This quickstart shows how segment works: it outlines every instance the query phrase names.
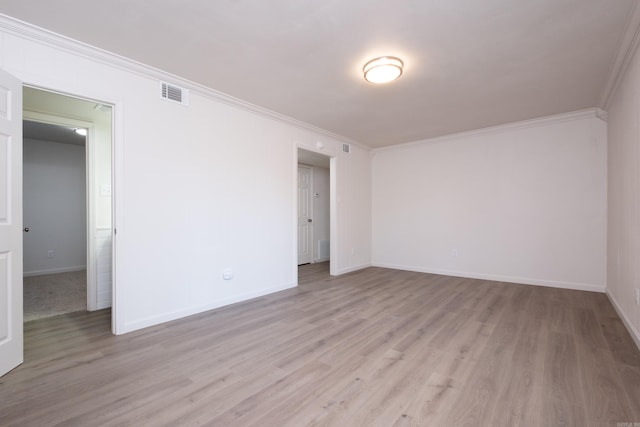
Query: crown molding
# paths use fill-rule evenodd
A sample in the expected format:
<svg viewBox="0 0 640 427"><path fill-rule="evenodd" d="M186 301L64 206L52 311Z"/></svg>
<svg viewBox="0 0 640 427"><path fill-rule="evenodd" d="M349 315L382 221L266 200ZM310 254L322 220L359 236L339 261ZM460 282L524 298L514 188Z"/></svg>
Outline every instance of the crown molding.
<svg viewBox="0 0 640 427"><path fill-rule="evenodd" d="M608 111L614 95L627 69L630 62L640 43L640 7L638 4L638 0L634 0L632 8L627 18L623 35L618 47L614 62L610 70L606 84L600 98L599 107Z"/></svg>
<svg viewBox="0 0 640 427"><path fill-rule="evenodd" d="M184 88L208 99L234 107L270 119L305 130L320 134L333 139L355 145L365 150L370 150L371 148L359 142L344 136L256 105L173 74L88 44L36 26L0 13L0 31L72 54L150 79L166 81Z"/></svg>
<svg viewBox="0 0 640 427"><path fill-rule="evenodd" d="M596 108L595 111L596 117L605 122L605 123L608 122L608 111L603 110L599 108Z"/></svg>
<svg viewBox="0 0 640 427"><path fill-rule="evenodd" d="M597 118L606 122L607 118L607 113L599 108L588 109L537 118L484 128L441 136L428 139L421 140L395 145L377 148L372 151L372 154L380 152L412 147L422 145L446 142L451 140L476 136L480 136L493 133L499 133L513 130L517 130L566 122L593 118Z"/></svg>

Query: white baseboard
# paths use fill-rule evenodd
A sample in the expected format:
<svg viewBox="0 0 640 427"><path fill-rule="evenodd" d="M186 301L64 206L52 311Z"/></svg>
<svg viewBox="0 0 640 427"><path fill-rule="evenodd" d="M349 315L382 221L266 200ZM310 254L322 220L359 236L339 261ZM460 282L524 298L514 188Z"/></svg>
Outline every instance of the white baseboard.
<svg viewBox="0 0 640 427"><path fill-rule="evenodd" d="M375 263L374 261L373 266L378 267L418 272L458 277L470 278L503 282L521 284L550 287L566 289L588 291L604 293L607 288L603 285L598 285L570 282L548 280L495 274L489 274L459 271L455 270L446 270L430 268L409 266L384 263Z"/></svg>
<svg viewBox="0 0 640 427"><path fill-rule="evenodd" d="M118 335L167 322L232 304L263 296L295 287L296 283L290 283L270 288L266 288L238 295L228 298L218 300L202 305L190 307L183 309L148 317L130 322L124 323L122 330L118 329L117 333Z"/></svg>
<svg viewBox="0 0 640 427"><path fill-rule="evenodd" d="M324 257L326 258L321 258L313 260L313 263L318 263L330 261L330 257Z"/></svg>
<svg viewBox="0 0 640 427"><path fill-rule="evenodd" d="M86 270L86 265L84 266L66 267L53 269L32 271L23 273L23 277L39 276L44 275L71 272Z"/></svg>
<svg viewBox="0 0 640 427"><path fill-rule="evenodd" d="M616 300L611 293L607 289L606 294L620 318L622 319L623 323L627 329L635 343L639 350L640 348L640 331L635 328L633 324L623 311Z"/></svg>
<svg viewBox="0 0 640 427"><path fill-rule="evenodd" d="M371 267L371 264L367 263L368 264L364 264L356 266L343 269L340 269L336 271L336 275L340 275L360 270L370 267Z"/></svg>
<svg viewBox="0 0 640 427"><path fill-rule="evenodd" d="M108 308L112 307L112 303L111 299L108 300L100 301L97 303L96 310L99 310Z"/></svg>

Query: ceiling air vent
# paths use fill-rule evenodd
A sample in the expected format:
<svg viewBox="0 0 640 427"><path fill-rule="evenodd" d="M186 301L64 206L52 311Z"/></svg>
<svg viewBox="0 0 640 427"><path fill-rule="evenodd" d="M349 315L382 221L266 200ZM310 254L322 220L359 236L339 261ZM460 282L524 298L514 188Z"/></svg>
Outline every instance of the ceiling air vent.
<svg viewBox="0 0 640 427"><path fill-rule="evenodd" d="M179 87L174 85L169 84L165 82L161 82L161 95L162 99L163 99L179 103L183 105L188 105L188 90Z"/></svg>
<svg viewBox="0 0 640 427"><path fill-rule="evenodd" d="M346 143L343 143L342 150L343 152L351 154L351 145Z"/></svg>

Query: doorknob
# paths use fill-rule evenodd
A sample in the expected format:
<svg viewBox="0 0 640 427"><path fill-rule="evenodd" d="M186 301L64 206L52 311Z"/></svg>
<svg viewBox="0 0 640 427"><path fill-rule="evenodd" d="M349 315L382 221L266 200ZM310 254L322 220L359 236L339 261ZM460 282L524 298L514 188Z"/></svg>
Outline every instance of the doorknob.
<svg viewBox="0 0 640 427"><path fill-rule="evenodd" d="M26 227L22 230L25 232L29 232L29 228L27 227Z"/></svg>
<svg viewBox="0 0 640 427"><path fill-rule="evenodd" d="M310 223L312 222L312 219L309 218L307 221Z"/></svg>

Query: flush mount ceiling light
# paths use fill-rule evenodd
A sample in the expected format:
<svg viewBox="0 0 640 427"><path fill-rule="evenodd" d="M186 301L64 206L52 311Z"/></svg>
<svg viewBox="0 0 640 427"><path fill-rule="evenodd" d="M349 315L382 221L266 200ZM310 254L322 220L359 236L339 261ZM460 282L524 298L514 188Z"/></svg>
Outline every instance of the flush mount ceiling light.
<svg viewBox="0 0 640 427"><path fill-rule="evenodd" d="M388 56L383 56L369 61L364 65L363 70L365 80L377 84L390 82L400 77L403 71L403 61L396 57Z"/></svg>
<svg viewBox="0 0 640 427"><path fill-rule="evenodd" d="M87 134L87 129L83 128L75 128L74 131L78 134L84 136L88 135Z"/></svg>

